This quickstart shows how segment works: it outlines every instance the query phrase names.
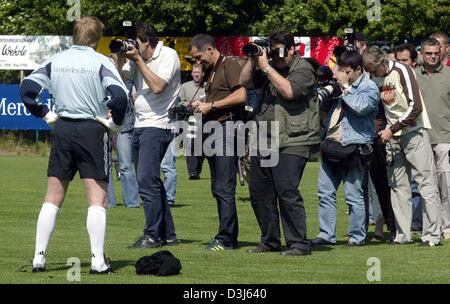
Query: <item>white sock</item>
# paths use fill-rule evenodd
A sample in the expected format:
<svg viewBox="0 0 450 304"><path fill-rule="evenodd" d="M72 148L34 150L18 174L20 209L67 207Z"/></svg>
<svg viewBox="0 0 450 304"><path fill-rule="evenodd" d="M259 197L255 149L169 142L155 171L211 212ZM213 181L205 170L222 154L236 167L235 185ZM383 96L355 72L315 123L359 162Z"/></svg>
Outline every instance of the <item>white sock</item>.
<svg viewBox="0 0 450 304"><path fill-rule="evenodd" d="M33 260L33 267L37 266L41 266L45 265L45 256L49 241L55 226L56 219L59 209L59 208L52 204L44 201L38 218L36 232L36 243L35 252Z"/></svg>
<svg viewBox="0 0 450 304"><path fill-rule="evenodd" d="M90 240L91 250L91 268L97 270L102 271L107 269L104 258L104 244L106 228L106 209L100 206L92 206L88 208L87 221L87 228Z"/></svg>

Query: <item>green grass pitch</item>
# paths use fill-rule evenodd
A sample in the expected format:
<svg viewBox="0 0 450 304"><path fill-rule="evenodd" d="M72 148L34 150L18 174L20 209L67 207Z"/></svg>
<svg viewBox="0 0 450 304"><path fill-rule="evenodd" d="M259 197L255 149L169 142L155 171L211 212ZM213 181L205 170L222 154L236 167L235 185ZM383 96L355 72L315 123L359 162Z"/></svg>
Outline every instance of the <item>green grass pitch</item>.
<svg viewBox="0 0 450 304"><path fill-rule="evenodd" d="M338 224L337 228L338 246L313 251L311 256L297 257L285 257L276 253L262 254L248 254L246 250L258 244L260 233L250 203L247 185L243 187L238 185L236 197L240 231L239 236L240 246L236 251L216 252L205 252L205 247L215 234L218 226L217 205L211 194L208 165L205 161L201 180L188 181L184 157L177 159L178 176L177 195L177 205L172 210L178 236L182 243L178 246L166 248L181 260L183 269L181 275L166 277L140 276L135 274L134 263L139 257L152 254L158 249L131 249L127 248L142 231L144 223L143 209L126 209L121 205L120 182L114 181L119 206L108 211L105 252L111 258L116 274L109 276L93 276L88 274L90 264L88 235L86 229L87 203L78 174L69 187L65 202L60 212L47 254L47 273L32 274L30 260L34 252L35 228L38 214L45 194L47 157L0 156L0 283L76 283L149 284L162 283L166 284L227 283L286 283L291 284L314 283L368 283L367 274L373 264L367 265L368 258L375 257L380 261L381 283L450 283L450 249L448 244L433 248L418 247L418 242L410 245L392 246L384 242L372 241L360 248L349 248L344 245L348 220L347 209L340 190L338 198ZM300 187L306 205L308 237L313 238L318 234L317 195L317 183L318 163L308 163ZM69 282L66 275L70 267L65 264L71 256L81 259L81 281ZM371 225L369 235L374 233Z"/></svg>

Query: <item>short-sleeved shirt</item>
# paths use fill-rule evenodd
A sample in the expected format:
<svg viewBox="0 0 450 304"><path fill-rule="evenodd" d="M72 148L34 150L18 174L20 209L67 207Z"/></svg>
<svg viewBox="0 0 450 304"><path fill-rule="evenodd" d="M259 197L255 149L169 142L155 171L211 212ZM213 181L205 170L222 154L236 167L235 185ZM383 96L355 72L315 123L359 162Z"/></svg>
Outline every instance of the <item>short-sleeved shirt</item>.
<svg viewBox="0 0 450 304"><path fill-rule="evenodd" d="M164 46L162 42L158 42L152 57L146 63L147 67L160 78L164 80L167 84L166 88L159 94L154 94L144 79L142 74L134 61L130 61L125 64L122 70L122 75L127 79L133 80L136 88L135 111L136 118L135 123L135 128L148 127L167 128L171 122L168 113L169 109L173 106L177 99L179 94L181 84L180 63L178 55L176 51L168 47Z"/></svg>
<svg viewBox="0 0 450 304"><path fill-rule="evenodd" d="M212 71L207 79L205 88L206 98L206 102L210 102L220 100L225 98L235 91L240 88L239 81L240 74L242 69L239 63L233 59L221 56L216 64L217 68L216 72ZM244 105L239 105L225 109L219 109L213 112L209 112L206 116L206 120L217 120L221 121L230 118L233 120L238 120L242 119Z"/></svg>
<svg viewBox="0 0 450 304"><path fill-rule="evenodd" d="M115 85L120 87L126 92L128 92L118 72L112 62L105 56L96 52L90 47L77 45L73 45L71 48L55 55L43 64L25 79L29 79L39 84L44 89L48 89L55 99L56 112L59 116L74 119L95 119L95 115L105 117L108 111L105 98L107 93L106 88L111 85Z"/></svg>

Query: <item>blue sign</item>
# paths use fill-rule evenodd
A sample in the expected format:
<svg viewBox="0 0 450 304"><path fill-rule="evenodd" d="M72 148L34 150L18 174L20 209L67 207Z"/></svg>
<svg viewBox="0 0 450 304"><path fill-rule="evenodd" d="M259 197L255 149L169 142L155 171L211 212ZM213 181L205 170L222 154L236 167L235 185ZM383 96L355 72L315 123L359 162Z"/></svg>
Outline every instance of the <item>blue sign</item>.
<svg viewBox="0 0 450 304"><path fill-rule="evenodd" d="M0 129L13 130L50 130L50 128L42 118L37 118L30 113L22 102L19 93L19 85L0 85ZM54 100L50 96L48 92L44 90L39 98L39 102L47 105L50 109L54 110Z"/></svg>

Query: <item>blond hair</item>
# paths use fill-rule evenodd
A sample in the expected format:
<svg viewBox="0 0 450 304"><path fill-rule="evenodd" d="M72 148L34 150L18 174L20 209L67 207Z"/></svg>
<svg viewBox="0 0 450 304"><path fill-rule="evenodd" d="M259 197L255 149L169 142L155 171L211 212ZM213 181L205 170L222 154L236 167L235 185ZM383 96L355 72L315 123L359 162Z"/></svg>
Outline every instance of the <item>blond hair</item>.
<svg viewBox="0 0 450 304"><path fill-rule="evenodd" d="M97 17L91 16L86 16L75 22L73 32L73 44L78 45L87 46L95 48L98 44L102 36L104 25Z"/></svg>

